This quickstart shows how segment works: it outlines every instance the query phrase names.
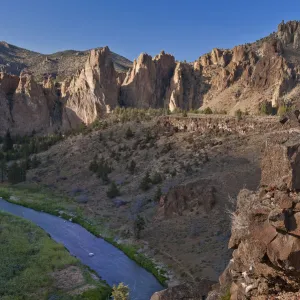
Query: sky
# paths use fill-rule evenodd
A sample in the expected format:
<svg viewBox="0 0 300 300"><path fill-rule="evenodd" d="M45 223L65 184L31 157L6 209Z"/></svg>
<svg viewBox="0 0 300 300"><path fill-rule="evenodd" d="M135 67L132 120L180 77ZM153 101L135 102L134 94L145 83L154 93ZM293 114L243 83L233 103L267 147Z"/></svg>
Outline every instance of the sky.
<svg viewBox="0 0 300 300"><path fill-rule="evenodd" d="M203 54L209 52L213 48L231 48L237 45L255 41L277 30L277 25L283 20L287 21L300 19L300 0L281 1L273 0L226 0L215 0L211 1L193 0L172 1L160 0L105 0L13 0L1 1L0 40L31 50L47 54L68 49L84 50L108 45L111 50L132 60L143 52L153 55L157 54L162 50L175 56L177 60L193 61Z"/></svg>

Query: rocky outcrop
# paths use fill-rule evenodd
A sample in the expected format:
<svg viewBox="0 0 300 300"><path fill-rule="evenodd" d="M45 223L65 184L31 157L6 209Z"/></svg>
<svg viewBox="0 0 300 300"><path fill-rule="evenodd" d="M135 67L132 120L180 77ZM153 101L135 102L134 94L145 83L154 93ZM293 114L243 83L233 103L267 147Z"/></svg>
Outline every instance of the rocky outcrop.
<svg viewBox="0 0 300 300"><path fill-rule="evenodd" d="M283 20L278 26L277 36L280 41L286 46L290 45L295 49L299 49L300 45L300 23L297 21L290 21L286 23Z"/></svg>
<svg viewBox="0 0 300 300"><path fill-rule="evenodd" d="M180 108L186 110L196 109L200 107L202 103L201 84L201 79L200 72L194 69L193 66L188 64L180 62L176 64L176 67L168 89L165 96L167 107L172 111L177 108Z"/></svg>
<svg viewBox="0 0 300 300"><path fill-rule="evenodd" d="M120 99L121 105L142 108L147 108L151 107L156 108L164 107L166 90L169 86L176 65L174 57L161 51L159 55L153 58L149 55L144 53L140 55L138 59L134 61L132 70L128 72L121 88Z"/></svg>
<svg viewBox="0 0 300 300"><path fill-rule="evenodd" d="M12 123L12 118L10 110L11 110L12 104L12 98L17 88L19 83L19 79L18 77L13 75L9 75L5 73L0 73L0 125L1 123L0 130L0 135L4 135L5 133L10 127Z"/></svg>
<svg viewBox="0 0 300 300"><path fill-rule="evenodd" d="M300 160L300 144L297 139L293 140L287 136L279 138L275 141L266 141L266 150L268 154L263 157L262 162L262 173L261 184L265 186L272 186L277 188L283 185L287 188L291 190L300 190L300 168L299 164Z"/></svg>
<svg viewBox="0 0 300 300"><path fill-rule="evenodd" d="M214 282L207 280L202 280L196 284L194 283L186 283L169 288L158 292L154 293L150 300L183 300L187 299L192 300L197 300L206 299L206 297L211 287Z"/></svg>
<svg viewBox="0 0 300 300"><path fill-rule="evenodd" d="M42 131L47 132L50 126L50 112L49 108L50 104L44 94L42 86L36 83L32 75L30 74L21 74L18 86L12 98L12 106L11 113L13 121L13 132L19 134L23 134L30 133L34 131Z"/></svg>
<svg viewBox="0 0 300 300"><path fill-rule="evenodd" d="M83 123L89 124L110 111L118 105L127 107L146 108L163 108L173 110L180 108L185 110L210 108L215 112L234 114L238 109L254 114L258 113L263 103L275 107L285 104L292 104L299 105L300 57L297 51L299 40L300 22L294 21L280 24L277 32L255 43L237 46L230 50L214 48L210 53L201 56L195 63L177 62L172 55L162 52L153 58L147 54L141 54L127 73L119 73L115 72L116 62L129 66L125 59L118 56L110 51L108 47L92 50L86 59L87 54L70 52L65 56L71 58L78 57L79 64L74 64L69 70L74 70L75 65L80 67L77 73L72 76L64 76L70 72L64 72L63 81L54 83L59 72L45 72L53 69L54 65L60 66L60 58L53 56L41 56L43 66L51 65L51 69L47 67L43 75L44 81L41 85L36 83L32 76L25 79L23 71L22 80L2 74L0 91L2 112L6 112L7 101L10 111L10 115L1 115L3 127L11 127L14 121L14 131L28 132L34 128L37 131L53 130L55 128L66 130L74 128ZM5 60L3 54L11 56L19 51L17 47L4 43L0 43L0 61ZM24 129L29 113L33 113L33 124ZM21 90L26 90L26 100L22 102L19 96L12 99L14 94L22 95ZM44 120L38 120L38 109ZM34 62L35 53L28 54ZM24 120L20 117L24 108ZM81 68L84 60L86 60L85 66ZM12 105L15 100L17 107Z"/></svg>
<svg viewBox="0 0 300 300"><path fill-rule="evenodd" d="M175 131L192 132L196 132L199 134L212 134L216 136L224 134L236 134L245 135L249 134L254 131L257 132L264 132L269 131L282 130L282 125L278 121L276 117L271 118L257 117L256 118L250 117L244 117L240 120L233 116L211 115L210 116L206 115L204 116L200 115L196 117L185 117L185 118L173 116L166 116L160 119L165 127L172 126ZM287 122L284 127L289 128L291 122Z"/></svg>
<svg viewBox="0 0 300 300"><path fill-rule="evenodd" d="M231 299L298 299L299 295L295 293L299 291L300 265L299 255L300 249L300 201L297 164L299 141L298 133L293 133L289 135L286 132L282 138L266 145L264 157L262 163L262 174L261 187L256 193L248 190L243 190L239 193L236 210L232 215L232 233L228 247L234 248L233 257L228 266L220 278L220 289L219 296L230 289ZM216 299L212 297L207 299ZM285 137L286 141L282 142Z"/></svg>
<svg viewBox="0 0 300 300"><path fill-rule="evenodd" d="M207 85L208 89L203 91L203 96L204 106L208 106L217 110L225 109L227 112L232 113L239 108L243 111L247 110L254 113L258 113L260 103L264 101L271 102L275 108L281 104L283 95L291 91L297 83L296 74L297 72L295 67L289 64L287 57L283 56L284 48L280 40L272 36L264 42L259 44L248 44L235 47L231 50L226 50L214 49L211 53L199 58L198 64L202 72L202 76Z"/></svg>
<svg viewBox="0 0 300 300"><path fill-rule="evenodd" d="M167 194L161 198L160 203L160 210L162 214L166 217L176 216L180 216L186 213L197 213L198 209L203 209L207 212L211 210L215 203L215 193L216 189L215 188L210 181L211 180L203 179L193 182L187 183L183 185L179 185L169 190Z"/></svg>
<svg viewBox="0 0 300 300"><path fill-rule="evenodd" d="M118 103L119 86L118 88L116 71L115 71L109 48L106 47L99 50L92 50L84 69L70 81L63 84L62 93L62 97L64 104L65 110L63 123L68 124L72 129L81 123L90 124L98 117L111 111Z"/></svg>

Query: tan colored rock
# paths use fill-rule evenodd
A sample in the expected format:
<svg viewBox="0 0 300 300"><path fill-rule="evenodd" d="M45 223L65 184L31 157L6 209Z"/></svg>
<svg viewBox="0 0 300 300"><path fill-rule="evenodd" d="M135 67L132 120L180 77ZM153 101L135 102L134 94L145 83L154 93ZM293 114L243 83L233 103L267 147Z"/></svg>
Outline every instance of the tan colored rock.
<svg viewBox="0 0 300 300"><path fill-rule="evenodd" d="M297 21L289 21L291 22L283 23L285 22L280 23L278 27L277 36L285 45L289 45L290 44L292 45L294 49L296 49L300 46L299 45L300 23Z"/></svg>
<svg viewBox="0 0 300 300"><path fill-rule="evenodd" d="M177 63L174 73L174 76L172 77L169 89L167 90L166 97L168 108L172 111L176 108L186 109L184 110L196 109L200 107L202 103L202 98L200 90L201 89L200 80L200 74L196 69L195 71L191 65L184 63Z"/></svg>
<svg viewBox="0 0 300 300"><path fill-rule="evenodd" d="M152 108L164 107L164 100L166 91L170 83L175 67L175 61L174 57L161 51L159 55L153 58L149 55L144 53L140 55L138 59L134 61L132 70L128 72L126 77L121 87L120 103L126 106L145 108L154 107Z"/></svg>
<svg viewBox="0 0 300 300"><path fill-rule="evenodd" d="M109 113L118 103L118 96L119 92L116 73L111 56L111 52L107 46L98 50L92 50L83 70L76 76L72 80L62 84L62 95L65 103L65 107L63 115L63 122L64 126L70 125L70 127L76 127L81 123L90 124L98 117L105 113Z"/></svg>
<svg viewBox="0 0 300 300"><path fill-rule="evenodd" d="M12 103L13 103L11 112L14 123L13 131L16 133L21 134L31 133L32 131L43 132L47 131L51 125L50 118L49 103L43 92L42 87L36 83L32 75L28 74L21 74L18 86L14 94L12 99Z"/></svg>
<svg viewBox="0 0 300 300"><path fill-rule="evenodd" d="M4 135L8 129L10 129L12 121L11 110L10 112L12 105L12 99L13 95L18 87L19 79L18 77L13 75L9 75L5 73L0 73L0 125L1 123L0 130L0 135Z"/></svg>
<svg viewBox="0 0 300 300"><path fill-rule="evenodd" d="M298 237L300 237L300 212L296 212L287 216L286 220L288 231L289 234L294 235Z"/></svg>
<svg viewBox="0 0 300 300"><path fill-rule="evenodd" d="M283 231L287 231L285 220L286 220L285 214L282 209L275 209L271 211L268 217L268 222L274 227L278 230Z"/></svg>
<svg viewBox="0 0 300 300"><path fill-rule="evenodd" d="M295 271L300 272L300 259L299 255L300 247L300 239L296 237L292 236L288 234L282 235L284 234L278 234L276 238L268 245L267 249L267 253L270 260L274 265L284 269L288 271Z"/></svg>

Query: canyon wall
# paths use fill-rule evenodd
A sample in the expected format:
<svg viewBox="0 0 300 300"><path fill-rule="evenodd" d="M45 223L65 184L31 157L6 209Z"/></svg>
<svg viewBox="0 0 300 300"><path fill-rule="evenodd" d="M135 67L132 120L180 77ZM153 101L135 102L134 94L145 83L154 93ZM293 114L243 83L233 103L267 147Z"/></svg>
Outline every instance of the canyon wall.
<svg viewBox="0 0 300 300"><path fill-rule="evenodd" d="M209 53L202 56L193 63L177 62L173 56L162 51L158 56L152 57L145 53L140 55L127 72L116 72L114 62L114 55L108 47L92 50L89 55L83 68L78 70L76 74L61 81L51 75L46 76L43 82L37 82L34 75L27 70L16 76L0 73L0 117L1 123L0 134L4 133L8 128L19 134L29 133L34 130L38 132L50 132L56 130L67 130L78 127L82 123L89 124L111 111L118 105L127 107L144 108L163 108L172 110L179 108L186 110L210 108L216 113L221 112L233 115L236 110L247 111L251 114L258 114L262 103L269 103L274 106L298 104L300 95L299 80L300 68L299 37L300 23L296 21L279 24L277 32L255 43L237 46L230 50L214 49Z"/></svg>

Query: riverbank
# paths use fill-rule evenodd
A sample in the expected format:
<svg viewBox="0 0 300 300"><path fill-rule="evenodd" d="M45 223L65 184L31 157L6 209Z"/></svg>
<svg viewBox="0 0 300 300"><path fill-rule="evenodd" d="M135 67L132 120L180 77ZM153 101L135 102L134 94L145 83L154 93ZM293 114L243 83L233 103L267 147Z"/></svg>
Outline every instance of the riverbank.
<svg viewBox="0 0 300 300"><path fill-rule="evenodd" d="M159 267L149 258L142 253L140 253L140 248L138 244L127 244L118 242L115 238L113 232L107 230L104 223L94 219L90 216L86 216L83 209L74 201L71 198L56 194L49 190L38 185L17 185L13 186L3 185L0 188L0 197L1 197L9 202L27 207L39 211L45 212L71 221L80 225L96 236L101 237L108 242L125 253L128 257L138 263L142 267L154 275L162 285L166 286L167 277L166 276L166 271Z"/></svg>
<svg viewBox="0 0 300 300"><path fill-rule="evenodd" d="M78 259L70 255L63 245L57 243L50 238L42 229L30 222L23 219L4 212L0 212L0 254L1 258L0 279L0 297L2 300L17 299L29 299L36 300L60 297L67 300L86 299L86 300L101 299L108 299L112 289L103 281L99 280L89 269L80 263Z"/></svg>

